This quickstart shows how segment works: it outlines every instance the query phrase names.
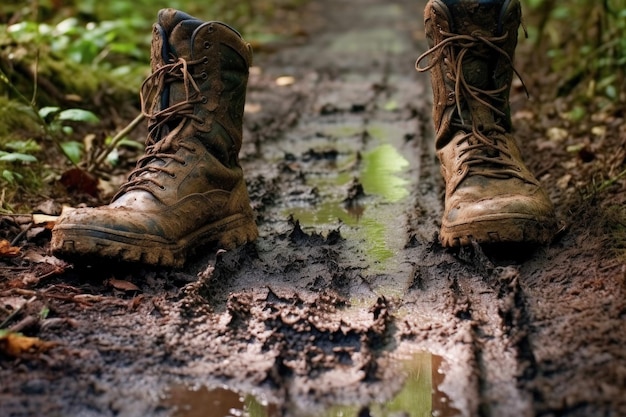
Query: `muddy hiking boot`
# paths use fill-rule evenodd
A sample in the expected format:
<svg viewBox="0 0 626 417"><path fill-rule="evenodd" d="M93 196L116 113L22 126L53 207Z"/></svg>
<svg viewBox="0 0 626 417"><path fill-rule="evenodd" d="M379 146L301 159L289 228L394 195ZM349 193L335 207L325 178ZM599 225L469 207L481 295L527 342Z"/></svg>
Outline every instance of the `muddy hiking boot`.
<svg viewBox="0 0 626 417"><path fill-rule="evenodd" d="M62 257L76 258L84 254L163 266L182 266L188 256L200 245L215 242L219 248L230 249L255 239L258 235L238 155L242 144L242 121L249 68L252 59L250 47L235 30L220 22L204 22L174 9L160 10L153 32L151 60L152 72L141 87L142 109L149 122L145 154L138 161L136 167L108 206L70 210L62 215L52 232L52 252Z"/></svg>
<svg viewBox="0 0 626 417"><path fill-rule="evenodd" d="M418 72L430 71L434 96L433 115L436 133L436 151L441 164L441 171L446 183L444 211L439 239L444 246L452 247L469 244L473 241L480 243L503 242L548 242L555 231L555 215L551 201L537 180L522 161L520 151L512 134L509 94L514 71L513 60L521 18L521 8L518 0L429 0L425 10L425 27L430 49L418 58L416 65ZM421 64L427 57L429 63Z"/></svg>

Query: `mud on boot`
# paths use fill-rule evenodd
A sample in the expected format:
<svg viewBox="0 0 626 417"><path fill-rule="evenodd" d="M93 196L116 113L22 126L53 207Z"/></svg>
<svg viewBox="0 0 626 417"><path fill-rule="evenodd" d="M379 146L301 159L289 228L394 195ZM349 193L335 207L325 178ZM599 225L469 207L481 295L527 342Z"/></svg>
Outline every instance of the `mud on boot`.
<svg viewBox="0 0 626 417"><path fill-rule="evenodd" d="M433 116L436 133L436 148L446 186L444 211L440 235L441 244L451 247L469 244L473 241L481 243L496 242L545 242L551 239L556 227L555 215L551 201L537 180L524 164L517 144L512 134L509 94L514 71L513 60L521 18L521 8L518 0L471 1L467 0L429 0L424 13L426 34L430 49L417 59L416 69L421 72L430 70L433 90ZM429 63L421 67L421 62L427 58Z"/></svg>
<svg viewBox="0 0 626 417"><path fill-rule="evenodd" d="M190 254L201 245L214 242L221 248L231 249L255 239L258 234L238 156L242 140L242 121L249 67L252 59L250 47L235 30L220 22L205 22L173 9L160 10L153 32L151 64L153 73L145 80L141 90L142 110L148 119L148 134L145 153L109 205L96 208L72 209L63 214L52 231L51 249L55 255L75 259L85 256L93 256L165 266L182 266Z"/></svg>

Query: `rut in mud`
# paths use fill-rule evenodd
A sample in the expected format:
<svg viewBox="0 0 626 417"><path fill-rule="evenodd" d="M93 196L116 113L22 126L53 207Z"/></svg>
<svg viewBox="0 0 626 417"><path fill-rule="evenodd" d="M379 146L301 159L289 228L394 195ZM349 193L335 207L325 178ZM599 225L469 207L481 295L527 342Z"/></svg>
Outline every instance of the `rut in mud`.
<svg viewBox="0 0 626 417"><path fill-rule="evenodd" d="M500 416L561 415L626 415L625 269L620 262L611 261L604 237L575 218L567 220L570 227L549 246L537 248L468 248L455 252L444 250L437 241L442 205L442 182L433 149L430 79L413 71L414 60L425 48L421 20L425 1L322 1L308 7L305 14L311 27L310 38L298 45L256 55L249 86L242 159L261 234L258 242L228 253L209 251L179 272L125 265L74 266L62 274L22 289L3 288L4 301L36 298L23 313L36 313L45 303L52 310L35 335L58 344L48 352L28 358L0 361L0 403L5 416L96 416L195 415L204 405L195 403L216 388L255 396L260 402L246 402L246 411L259 416L321 416L341 412L352 417L393 415ZM412 373L426 373L418 391L405 391ZM141 291L124 291L111 284L111 278L135 283ZM530 167L539 165L536 149L523 148ZM576 211L557 198L555 202L562 218ZM13 268L11 277L26 280L28 271Z"/></svg>

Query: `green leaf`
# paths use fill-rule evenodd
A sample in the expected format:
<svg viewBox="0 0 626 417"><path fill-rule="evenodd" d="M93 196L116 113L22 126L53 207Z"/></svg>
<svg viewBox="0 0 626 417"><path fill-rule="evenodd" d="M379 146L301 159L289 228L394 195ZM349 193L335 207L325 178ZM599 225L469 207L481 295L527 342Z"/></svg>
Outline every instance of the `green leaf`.
<svg viewBox="0 0 626 417"><path fill-rule="evenodd" d="M47 318L50 312L50 311L49 307L45 306L44 306L39 313L39 318L43 320Z"/></svg>
<svg viewBox="0 0 626 417"><path fill-rule="evenodd" d="M74 17L70 17L58 23L55 28L58 35L66 34L75 32L78 26L78 19Z"/></svg>
<svg viewBox="0 0 626 417"><path fill-rule="evenodd" d="M36 152L40 150L40 145L31 139L26 140L16 140L5 143L5 148L16 152L23 153L29 153Z"/></svg>
<svg viewBox="0 0 626 417"><path fill-rule="evenodd" d="M39 116L43 119L45 119L50 115L58 112L61 108L53 106L47 106L49 107L44 107L39 110Z"/></svg>
<svg viewBox="0 0 626 417"><path fill-rule="evenodd" d="M34 156L15 152L9 153L0 151L0 161L5 162L35 162L38 160Z"/></svg>
<svg viewBox="0 0 626 417"><path fill-rule="evenodd" d="M605 93L607 97L613 100L617 100L618 96L618 92L615 86L613 85L608 85L605 89Z"/></svg>
<svg viewBox="0 0 626 417"><path fill-rule="evenodd" d="M23 176L19 173L8 170L3 170L1 175L7 182L11 184L15 183L16 179L23 179Z"/></svg>
<svg viewBox="0 0 626 417"><path fill-rule="evenodd" d="M68 109L60 112L58 116L58 120L71 121L77 121L91 123L95 123L99 121L99 118L92 112L87 110L79 109Z"/></svg>
<svg viewBox="0 0 626 417"><path fill-rule="evenodd" d="M74 164L78 164L80 162L83 152L84 146L82 143L75 141L67 141L69 142L64 142L60 145L63 150L65 154Z"/></svg>
<svg viewBox="0 0 626 417"><path fill-rule="evenodd" d="M116 166L119 162L119 153L117 149L115 148L111 150L111 152L107 155L106 159L108 163L112 166Z"/></svg>
<svg viewBox="0 0 626 417"><path fill-rule="evenodd" d="M567 118L572 121L577 122L583 119L587 113L586 109L584 107L580 106L575 106L571 111L567 113Z"/></svg>

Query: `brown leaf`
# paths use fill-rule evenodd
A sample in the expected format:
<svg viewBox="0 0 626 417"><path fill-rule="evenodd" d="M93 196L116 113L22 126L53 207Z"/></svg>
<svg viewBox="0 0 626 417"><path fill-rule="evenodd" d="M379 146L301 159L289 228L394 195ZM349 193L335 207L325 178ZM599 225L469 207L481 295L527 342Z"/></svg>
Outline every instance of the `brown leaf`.
<svg viewBox="0 0 626 417"><path fill-rule="evenodd" d="M118 290L130 292L133 291L137 291L137 292L141 291L139 287L132 283L128 281L124 280L120 280L113 278L109 278L106 283L114 288Z"/></svg>
<svg viewBox="0 0 626 417"><path fill-rule="evenodd" d="M43 352L50 349L57 344L53 342L47 342L35 337L28 337L15 333L10 332L0 336L0 352L8 356L15 357L19 357L25 354Z"/></svg>
<svg viewBox="0 0 626 417"><path fill-rule="evenodd" d="M45 216L47 215L52 216L56 216L60 213L62 209L62 205L54 200L50 199L40 203L35 207L33 209L33 213L37 213L34 215L40 215Z"/></svg>
<svg viewBox="0 0 626 417"><path fill-rule="evenodd" d="M60 259L53 256L47 255L41 249L37 248L35 249L27 249L24 254L23 259L27 260L33 263L42 264L47 264L63 268L67 267L67 263Z"/></svg>
<svg viewBox="0 0 626 417"><path fill-rule="evenodd" d="M20 248L11 246L9 241L5 240L0 240L0 257L5 257L10 258L19 256L20 252Z"/></svg>
<svg viewBox="0 0 626 417"><path fill-rule="evenodd" d="M36 226L42 226L47 229L50 230L53 228L59 216L53 216L41 214L33 214L33 224Z"/></svg>
<svg viewBox="0 0 626 417"><path fill-rule="evenodd" d="M98 180L90 174L78 168L72 168L62 174L60 181L70 193L87 194L93 197L98 197Z"/></svg>

